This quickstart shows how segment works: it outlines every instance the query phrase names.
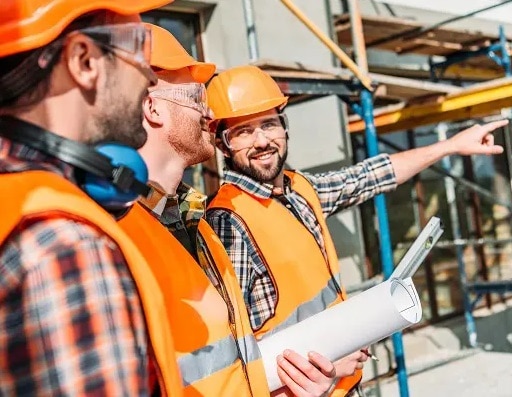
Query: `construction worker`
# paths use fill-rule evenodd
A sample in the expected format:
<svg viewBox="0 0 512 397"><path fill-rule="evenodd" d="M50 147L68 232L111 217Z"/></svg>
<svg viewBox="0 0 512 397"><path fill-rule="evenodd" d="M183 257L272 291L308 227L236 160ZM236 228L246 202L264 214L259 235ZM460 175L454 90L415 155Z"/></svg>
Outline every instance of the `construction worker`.
<svg viewBox="0 0 512 397"><path fill-rule="evenodd" d="M165 288L165 302L171 325L185 396L269 396L263 365L248 319L238 283L223 247L202 217L204 198L180 182L185 168L212 156L214 151L207 124L210 118L205 102L205 83L215 73L215 65L195 61L167 30L154 25L146 24L151 28L153 41L151 64L158 77L158 84L150 89L150 94L144 101L144 127L148 133L148 140L140 152L147 161L149 172L151 192L134 207L119 223L139 247L153 267L159 283ZM185 211L183 220L180 215L180 207Z"/></svg>
<svg viewBox="0 0 512 397"><path fill-rule="evenodd" d="M140 126L142 100L156 77L149 67L150 33L140 21L140 12L167 4L170 0L31 0L2 0L0 16L0 193L2 200L0 235L0 395L78 395L145 396L153 395L180 396L182 389L173 349L171 331L165 315L163 297L156 281L142 255L118 225L112 214L126 210L140 193L146 192L147 170L136 149L146 141L146 133Z"/></svg>
<svg viewBox="0 0 512 397"><path fill-rule="evenodd" d="M208 102L217 120L215 125L217 145L224 155L226 164L225 181L208 207L207 220L223 242L233 264L241 286L253 330L259 339L269 332L274 333L344 300L337 255L325 221L326 217L350 206L356 205L378 194L394 190L397 186L446 155L493 154L501 153L503 149L493 144L492 130L506 125L506 120L470 128L448 140L429 146L391 155L384 154L371 158L351 167L323 174L311 174L283 170L287 154L288 124L286 116L283 112L287 99L269 75L255 66L241 66L224 71L212 79L207 90ZM356 352L334 363L337 377L341 379L333 395L346 395L360 381L363 364L367 357L363 352ZM277 358L280 378L288 382L291 368L286 354ZM290 389L297 394L312 387L307 381Z"/></svg>

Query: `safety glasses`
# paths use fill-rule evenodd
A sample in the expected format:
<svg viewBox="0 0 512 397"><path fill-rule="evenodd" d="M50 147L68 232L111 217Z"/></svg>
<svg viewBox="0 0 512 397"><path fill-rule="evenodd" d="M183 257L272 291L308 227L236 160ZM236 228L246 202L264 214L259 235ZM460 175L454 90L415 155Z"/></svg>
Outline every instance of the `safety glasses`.
<svg viewBox="0 0 512 397"><path fill-rule="evenodd" d="M213 120L213 115L206 102L206 89L204 84L200 83L182 83L180 84L170 84L169 88L155 90L150 93L150 97L166 100L182 106L191 108L201 113L205 117Z"/></svg>
<svg viewBox="0 0 512 397"><path fill-rule="evenodd" d="M288 120L285 114L275 114L277 115L263 116L239 123L224 130L221 133L222 140L226 147L232 150L240 150L249 148L253 146L261 132L267 140L272 141L279 139L285 138L288 130Z"/></svg>
<svg viewBox="0 0 512 397"><path fill-rule="evenodd" d="M151 29L140 23L125 23L127 24L104 25L100 25L77 30L71 32L64 37L47 46L39 58L38 62L40 67L43 69L47 67L62 47L66 39L78 34L83 34L90 38L98 45L110 51L116 56L126 62L138 67L150 81L153 85L157 83L157 78L150 65L151 49Z"/></svg>

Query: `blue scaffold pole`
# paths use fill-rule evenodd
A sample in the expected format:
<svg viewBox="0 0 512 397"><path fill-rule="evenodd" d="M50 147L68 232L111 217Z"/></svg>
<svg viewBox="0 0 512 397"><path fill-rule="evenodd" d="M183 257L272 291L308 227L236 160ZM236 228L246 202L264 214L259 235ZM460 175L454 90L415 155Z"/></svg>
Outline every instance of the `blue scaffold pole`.
<svg viewBox="0 0 512 397"><path fill-rule="evenodd" d="M378 221L380 240L380 254L384 277L386 280L392 274L394 267L392 252L388 218L387 212L386 199L383 194L378 194L374 200ZM365 140L368 157L372 157L379 154L378 142L377 137L373 114L373 97L371 92L363 87L360 98L361 102L361 116L365 123ZM405 362L402 334L400 332L393 334L392 339L397 369L397 375L400 393L400 397L409 397L409 392L407 374Z"/></svg>

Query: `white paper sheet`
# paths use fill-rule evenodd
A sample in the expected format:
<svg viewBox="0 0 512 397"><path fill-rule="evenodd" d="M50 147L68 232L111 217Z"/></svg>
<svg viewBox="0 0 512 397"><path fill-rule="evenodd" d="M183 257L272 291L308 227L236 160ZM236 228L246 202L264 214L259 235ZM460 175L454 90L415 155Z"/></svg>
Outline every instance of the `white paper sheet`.
<svg viewBox="0 0 512 397"><path fill-rule="evenodd" d="M390 279L322 312L272 335L263 338L258 344L261 351L269 386L271 391L278 389L282 384L277 374L276 357L286 349L291 349L306 357L309 351L315 351L333 360L340 358L387 337L394 333L419 322L422 316L422 310L418 295L411 278L402 280L396 279Z"/></svg>

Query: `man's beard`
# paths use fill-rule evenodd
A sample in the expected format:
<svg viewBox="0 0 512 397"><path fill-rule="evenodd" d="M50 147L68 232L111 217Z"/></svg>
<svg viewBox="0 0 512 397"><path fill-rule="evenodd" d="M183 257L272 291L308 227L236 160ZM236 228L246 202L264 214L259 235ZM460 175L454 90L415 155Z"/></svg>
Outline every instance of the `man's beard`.
<svg viewBox="0 0 512 397"><path fill-rule="evenodd" d="M168 143L183 161L188 166L196 165L213 157L214 153L214 147L209 140L204 139L203 125L205 124L202 118L198 119L194 116L190 115L183 106L172 103L168 103L172 112L171 122L169 126L168 135Z"/></svg>
<svg viewBox="0 0 512 397"><path fill-rule="evenodd" d="M96 118L95 123L95 133L89 143L93 144L101 142L118 142L137 149L141 148L145 143L147 139L147 133L143 127L143 115L142 102L148 91L143 91L135 103L132 98L124 96L115 96L114 90L110 90L109 98L104 105L104 109L111 109L107 112L103 110Z"/></svg>
<svg viewBox="0 0 512 397"><path fill-rule="evenodd" d="M236 161L231 157L234 170L246 175L255 180L261 183L272 183L283 169L287 158L288 151L287 147L286 147L282 156L277 152L278 159L277 164L269 169L256 168L250 165L241 164Z"/></svg>

